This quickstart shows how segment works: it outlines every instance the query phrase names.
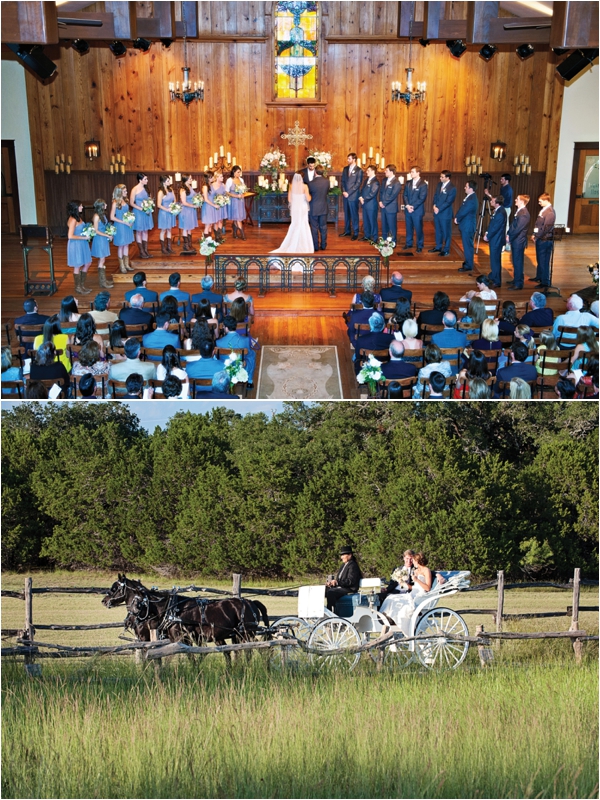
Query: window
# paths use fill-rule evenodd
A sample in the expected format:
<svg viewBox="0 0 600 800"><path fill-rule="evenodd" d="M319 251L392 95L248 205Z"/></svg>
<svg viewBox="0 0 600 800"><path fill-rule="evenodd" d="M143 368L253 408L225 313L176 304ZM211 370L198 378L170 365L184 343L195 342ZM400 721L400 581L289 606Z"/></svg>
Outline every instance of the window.
<svg viewBox="0 0 600 800"><path fill-rule="evenodd" d="M275 2L274 19L274 46L275 50L274 69L274 99L279 100L317 100L319 96L319 42L320 22L319 3L315 2L289 1Z"/></svg>

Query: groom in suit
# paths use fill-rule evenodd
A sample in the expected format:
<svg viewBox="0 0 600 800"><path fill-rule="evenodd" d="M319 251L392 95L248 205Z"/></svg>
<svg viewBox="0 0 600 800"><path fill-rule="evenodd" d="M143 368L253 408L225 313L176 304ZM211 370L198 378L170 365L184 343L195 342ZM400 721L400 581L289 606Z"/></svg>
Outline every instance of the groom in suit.
<svg viewBox="0 0 600 800"><path fill-rule="evenodd" d="M363 171L357 165L357 153L350 153L347 158L348 162L348 166L343 169L341 181L342 185L343 203L345 224L344 232L339 236L352 236L352 240L357 240L359 231L359 193L363 178Z"/></svg>
<svg viewBox="0 0 600 800"><path fill-rule="evenodd" d="M315 178L311 181L309 190L311 197L309 207L309 223L311 230L315 252L319 250L326 250L327 244L327 215L328 211L327 202L327 197L329 189L329 182L323 175L324 171L322 167L317 167ZM320 247L319 244L319 234L320 236Z"/></svg>
<svg viewBox="0 0 600 800"><path fill-rule="evenodd" d="M307 166L299 172L303 179L304 183L310 186L312 182L316 175L316 160L313 156L309 156L306 160Z"/></svg>
<svg viewBox="0 0 600 800"><path fill-rule="evenodd" d="M456 214L454 222L458 225L461 236L464 255L465 260L458 272L469 272L473 270L474 252L474 246L473 241L477 225L478 201L475 192L477 188L477 182L470 180L465 185L465 196L461 206Z"/></svg>

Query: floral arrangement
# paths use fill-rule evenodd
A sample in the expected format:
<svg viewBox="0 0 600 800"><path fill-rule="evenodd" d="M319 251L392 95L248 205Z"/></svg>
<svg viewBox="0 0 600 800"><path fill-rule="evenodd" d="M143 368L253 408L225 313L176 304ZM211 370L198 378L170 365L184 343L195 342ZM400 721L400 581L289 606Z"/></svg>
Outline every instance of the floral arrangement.
<svg viewBox="0 0 600 800"><path fill-rule="evenodd" d="M172 202L169 206L169 211L173 216L177 216L182 210L182 206L181 204L176 202Z"/></svg>
<svg viewBox="0 0 600 800"><path fill-rule="evenodd" d="M112 238L116 234L117 230L115 225L111 223L107 223L105 226L105 231L104 231L106 235Z"/></svg>
<svg viewBox="0 0 600 800"><path fill-rule="evenodd" d="M389 258L393 254L396 243L392 238L393 237L388 236L385 240L381 236L375 244L374 242L374 246L380 253L384 258Z"/></svg>
<svg viewBox="0 0 600 800"><path fill-rule="evenodd" d="M214 199L214 204L218 207L224 207L230 204L230 199L229 195L225 194L217 194Z"/></svg>
<svg viewBox="0 0 600 800"><path fill-rule="evenodd" d="M150 214L154 211L155 207L155 203L154 199L150 198L145 198L141 203L141 208L146 214Z"/></svg>
<svg viewBox="0 0 600 800"><path fill-rule="evenodd" d="M201 208L204 202L203 196L197 192L192 199L191 203L194 207L199 208Z"/></svg>
<svg viewBox="0 0 600 800"><path fill-rule="evenodd" d="M130 211L126 211L123 215L123 222L131 227L135 221L135 215L134 213Z"/></svg>
<svg viewBox="0 0 600 800"><path fill-rule="evenodd" d="M598 294L599 280L599 264L597 261L596 263L588 265L588 270L592 277L594 283Z"/></svg>
<svg viewBox="0 0 600 800"><path fill-rule="evenodd" d="M224 364L224 370L229 376L231 384L234 384L240 382L247 382L249 379L248 373L244 367L241 354L233 352L227 359Z"/></svg>
<svg viewBox="0 0 600 800"><path fill-rule="evenodd" d="M393 571L391 576L392 580L396 581L401 589L405 589L405 590L409 588L409 582L411 575L411 567L402 566L402 567L397 568Z"/></svg>
<svg viewBox="0 0 600 800"><path fill-rule="evenodd" d="M272 176L272 179L276 179L277 174L283 170L287 165L285 154L279 151L277 147L275 150L267 152L263 157L260 163L260 169L263 174Z"/></svg>
<svg viewBox="0 0 600 800"><path fill-rule="evenodd" d="M359 384L363 384L367 383L371 394L375 394L378 381L382 380L384 376L380 368L382 363L372 355L369 355L367 363L361 369L357 376L357 380Z"/></svg>
<svg viewBox="0 0 600 800"><path fill-rule="evenodd" d="M239 185L234 183L232 184L231 189L232 193L242 195L248 191L247 188L243 182L242 181Z"/></svg>
<svg viewBox="0 0 600 800"><path fill-rule="evenodd" d="M310 150L309 152L311 157L315 158L317 166L323 167L324 172L324 176L327 177L328 173L331 169L332 165L332 154L326 151Z"/></svg>
<svg viewBox="0 0 600 800"><path fill-rule="evenodd" d="M81 235L86 238L89 242L92 238L96 236L96 231L92 223L86 223L81 231Z"/></svg>
<svg viewBox="0 0 600 800"><path fill-rule="evenodd" d="M219 245L220 244L209 236L203 236L200 240L200 253L205 256L212 256Z"/></svg>

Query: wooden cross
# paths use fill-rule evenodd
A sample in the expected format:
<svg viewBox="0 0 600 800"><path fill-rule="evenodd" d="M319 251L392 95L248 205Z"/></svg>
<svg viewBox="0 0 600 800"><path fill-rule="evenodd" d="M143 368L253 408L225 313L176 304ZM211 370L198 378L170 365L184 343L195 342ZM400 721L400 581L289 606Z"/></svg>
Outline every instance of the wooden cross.
<svg viewBox="0 0 600 800"><path fill-rule="evenodd" d="M288 144L295 146L295 171L298 171L298 149L299 145L304 144L306 140L314 138L313 136L305 132L305 128L300 128L298 119L295 122L295 127L288 129L288 134L281 134L281 138L288 140Z"/></svg>

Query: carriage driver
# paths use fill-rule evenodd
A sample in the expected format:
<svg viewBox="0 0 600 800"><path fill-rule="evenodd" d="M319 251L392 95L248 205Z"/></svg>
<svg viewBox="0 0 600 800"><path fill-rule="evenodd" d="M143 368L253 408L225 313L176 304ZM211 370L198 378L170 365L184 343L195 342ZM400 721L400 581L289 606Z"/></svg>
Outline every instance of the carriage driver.
<svg viewBox="0 0 600 800"><path fill-rule="evenodd" d="M350 546L345 546L340 549L340 556L343 563L335 578L328 580L326 584L326 600L328 609L334 611L335 604L343 595L352 594L358 592L362 575L361 571Z"/></svg>

